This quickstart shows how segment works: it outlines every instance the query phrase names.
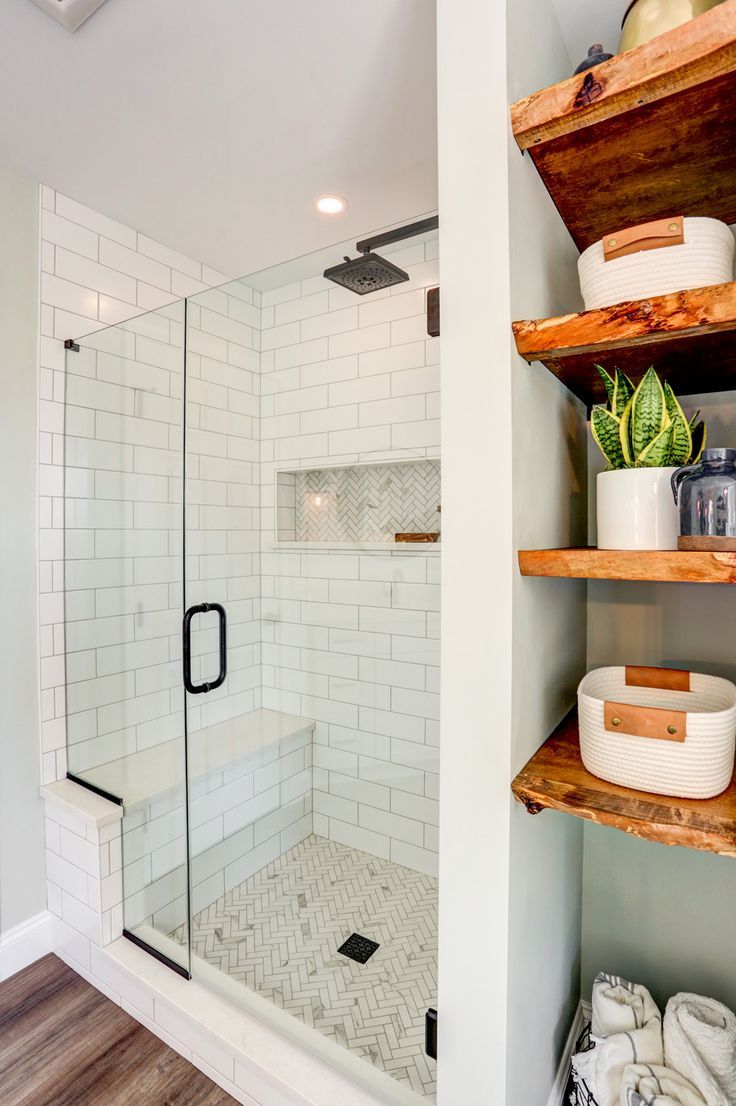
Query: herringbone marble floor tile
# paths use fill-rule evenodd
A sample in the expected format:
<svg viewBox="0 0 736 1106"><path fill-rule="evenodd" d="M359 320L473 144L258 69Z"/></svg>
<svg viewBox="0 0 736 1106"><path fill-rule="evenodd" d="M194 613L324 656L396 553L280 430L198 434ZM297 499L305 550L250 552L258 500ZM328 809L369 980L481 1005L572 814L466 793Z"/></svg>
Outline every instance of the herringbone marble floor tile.
<svg viewBox="0 0 736 1106"><path fill-rule="evenodd" d="M321 837L310 836L196 916L192 924L192 951L285 1010L429 1098L435 1095L436 1065L423 1051L425 1009L436 1004L437 925L437 880ZM381 945L364 966L336 952L353 931Z"/></svg>

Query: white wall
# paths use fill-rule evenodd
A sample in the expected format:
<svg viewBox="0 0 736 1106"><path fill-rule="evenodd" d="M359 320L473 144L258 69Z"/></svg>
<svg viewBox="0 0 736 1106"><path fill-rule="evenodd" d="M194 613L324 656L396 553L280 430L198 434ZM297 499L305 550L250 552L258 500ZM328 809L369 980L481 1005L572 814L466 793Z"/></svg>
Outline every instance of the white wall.
<svg viewBox="0 0 736 1106"><path fill-rule="evenodd" d="M0 933L18 924L45 908L42 804L38 794L39 773L38 648L36 566L36 467L38 280L38 193L36 184L0 168L0 434L0 606L3 622L0 692Z"/></svg>
<svg viewBox="0 0 736 1106"><path fill-rule="evenodd" d="M442 721L453 738L444 745L441 790L440 1106L462 1101L537 1106L547 1101L579 993L582 831L572 820L550 815L535 821L510 799L510 780L566 711L585 662L585 585L519 579L516 548L581 540L585 524L585 478L585 431L582 407L539 366L526 367L513 353L510 319L552 313L575 298L574 249L531 165L517 150L509 134L508 103L558 78L570 65L551 5L466 3L461 6L440 1L438 25L443 362L442 402L444 507ZM478 956L477 933L482 933L485 956Z"/></svg>
<svg viewBox="0 0 736 1106"><path fill-rule="evenodd" d="M440 786L440 910L438 1106L504 1104L507 1084L507 961L509 930L512 582L515 571L511 511L489 503L489 488L512 487L510 300L508 186L507 177L506 6L484 0L438 0L438 83L440 247L442 262L442 349L443 513L441 723L445 739Z"/></svg>

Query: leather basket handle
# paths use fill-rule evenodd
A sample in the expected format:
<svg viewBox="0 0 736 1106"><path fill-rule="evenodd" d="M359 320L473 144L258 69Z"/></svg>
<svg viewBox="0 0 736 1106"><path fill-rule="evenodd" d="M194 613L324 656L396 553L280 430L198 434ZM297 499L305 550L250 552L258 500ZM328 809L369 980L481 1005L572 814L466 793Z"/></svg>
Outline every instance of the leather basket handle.
<svg viewBox="0 0 736 1106"><path fill-rule="evenodd" d="M664 708L648 707L608 701L604 701L604 727L607 732L631 735L644 738L683 743L686 739L686 712Z"/></svg>
<svg viewBox="0 0 736 1106"><path fill-rule="evenodd" d="M675 691L691 691L691 672L684 670L645 666L625 666L625 682L626 686L642 687Z"/></svg>
<svg viewBox="0 0 736 1106"><path fill-rule="evenodd" d="M651 739L684 742L686 738L686 711L629 704L605 700L604 705L604 729L609 732L617 732ZM677 691L691 691L691 673L685 670L648 666L625 666L625 686Z"/></svg>
<svg viewBox="0 0 736 1106"><path fill-rule="evenodd" d="M619 230L606 235L602 238L604 259L605 262L635 253L684 243L684 217L678 216L667 219L662 219Z"/></svg>

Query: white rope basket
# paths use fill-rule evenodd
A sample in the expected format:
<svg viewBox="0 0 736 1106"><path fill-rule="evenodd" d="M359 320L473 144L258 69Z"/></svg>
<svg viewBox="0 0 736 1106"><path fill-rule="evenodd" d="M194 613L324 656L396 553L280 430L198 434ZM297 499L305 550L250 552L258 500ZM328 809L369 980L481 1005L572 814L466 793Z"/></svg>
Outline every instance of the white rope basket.
<svg viewBox="0 0 736 1106"><path fill-rule="evenodd" d="M735 238L728 225L716 219L693 217L683 220L684 241L680 244L667 244L664 248L646 249L606 260L603 240L595 242L582 253L577 261L582 296L587 310L679 291L730 282L733 278Z"/></svg>
<svg viewBox="0 0 736 1106"><path fill-rule="evenodd" d="M718 795L729 786L733 773L736 738L736 686L728 680L702 674L663 669L608 667L592 671L581 680L578 690L580 749L585 768L597 777L623 786L674 797L705 799Z"/></svg>

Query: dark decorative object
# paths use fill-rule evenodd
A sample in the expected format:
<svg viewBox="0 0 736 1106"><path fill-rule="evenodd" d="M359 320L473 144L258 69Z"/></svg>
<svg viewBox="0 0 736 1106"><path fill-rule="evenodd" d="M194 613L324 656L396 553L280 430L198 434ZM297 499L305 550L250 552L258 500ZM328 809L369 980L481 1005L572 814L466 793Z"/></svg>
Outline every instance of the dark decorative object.
<svg viewBox="0 0 736 1106"><path fill-rule="evenodd" d="M574 75L581 73L611 58L612 54L604 52L602 44L592 44L589 48L586 58L578 65L574 71Z"/></svg>
<svg viewBox="0 0 736 1106"><path fill-rule="evenodd" d="M430 337L438 337L440 334L440 291L439 287L427 289L427 331Z"/></svg>
<svg viewBox="0 0 736 1106"><path fill-rule="evenodd" d="M351 959L360 964L365 964L380 946L375 942L358 934L354 933L340 946L337 952Z"/></svg>
<svg viewBox="0 0 736 1106"><path fill-rule="evenodd" d="M736 551L736 449L724 448L704 449L699 463L679 468L672 474L672 487L675 501L679 508L680 534L677 547L682 550L719 551Z"/></svg>

